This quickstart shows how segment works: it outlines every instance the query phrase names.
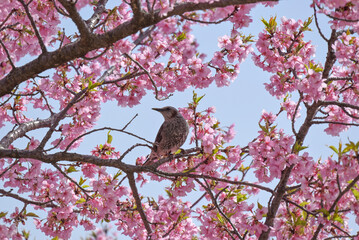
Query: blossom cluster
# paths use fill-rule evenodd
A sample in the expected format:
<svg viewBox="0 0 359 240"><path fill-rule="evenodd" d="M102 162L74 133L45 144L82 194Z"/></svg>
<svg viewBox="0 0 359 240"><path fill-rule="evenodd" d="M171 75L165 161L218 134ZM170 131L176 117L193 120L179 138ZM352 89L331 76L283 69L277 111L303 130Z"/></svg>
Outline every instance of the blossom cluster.
<svg viewBox="0 0 359 240"><path fill-rule="evenodd" d="M359 15L359 5L356 1L346 0L314 0L313 3L318 8L318 12L326 15L331 18L330 24L331 23L333 29L346 29L349 25L354 31L359 32L358 13Z"/></svg>
<svg viewBox="0 0 359 240"><path fill-rule="evenodd" d="M300 179L297 176L301 175L299 188L294 190L293 193L288 195L289 199L298 205L289 204L289 206L284 204L280 207L274 226L278 231L272 233L277 239L299 238L312 238L317 226L322 225L325 230L320 232L318 236L320 239L329 237L332 235L340 235L341 230L350 231L348 224L348 212L355 214L355 223L359 223L358 213L359 209L358 201L359 197L359 190L356 183L354 187L350 188L350 183L357 178L359 167L355 151L349 150L344 150L345 154L339 155L337 160L333 157L329 157L321 163L310 166L312 174L305 176L301 174L306 166L301 169L294 169L295 173L292 178ZM350 192L345 193L346 189Z"/></svg>

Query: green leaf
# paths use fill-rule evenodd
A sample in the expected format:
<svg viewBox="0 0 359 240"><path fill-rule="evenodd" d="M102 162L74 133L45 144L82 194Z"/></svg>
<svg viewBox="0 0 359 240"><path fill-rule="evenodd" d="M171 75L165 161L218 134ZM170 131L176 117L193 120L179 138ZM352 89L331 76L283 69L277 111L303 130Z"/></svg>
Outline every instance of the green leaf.
<svg viewBox="0 0 359 240"><path fill-rule="evenodd" d="M333 150L337 155L338 153L338 149L337 148L333 146L329 146L329 148Z"/></svg>
<svg viewBox="0 0 359 240"><path fill-rule="evenodd" d="M296 142L293 149L294 151L294 153L298 153L303 150L309 147L307 146L303 146L297 142Z"/></svg>
<svg viewBox="0 0 359 240"><path fill-rule="evenodd" d="M114 175L113 180L117 179L121 174L122 176L122 171L120 170Z"/></svg>
<svg viewBox="0 0 359 240"><path fill-rule="evenodd" d="M173 196L172 192L166 189L165 190L165 191L169 197L172 197Z"/></svg>
<svg viewBox="0 0 359 240"><path fill-rule="evenodd" d="M77 200L76 203L76 204L80 204L85 202L87 201L83 198L81 198Z"/></svg>
<svg viewBox="0 0 359 240"><path fill-rule="evenodd" d="M177 41L180 42L187 38L186 33L184 30L180 35L176 36Z"/></svg>
<svg viewBox="0 0 359 240"><path fill-rule="evenodd" d="M0 212L0 218L1 218L6 216L8 212Z"/></svg>
<svg viewBox="0 0 359 240"><path fill-rule="evenodd" d="M108 130L107 137L107 143L110 144L111 144L113 139L112 135L110 135L111 129L109 132Z"/></svg>
<svg viewBox="0 0 359 240"><path fill-rule="evenodd" d="M195 105L198 105L199 101L205 96L205 94L199 97L196 96L198 96L196 92L194 90L193 93L193 103L195 103Z"/></svg>
<svg viewBox="0 0 359 240"><path fill-rule="evenodd" d="M221 217L220 213L217 212L217 218L220 223L224 224L224 220L222 216Z"/></svg>
<svg viewBox="0 0 359 240"><path fill-rule="evenodd" d="M274 34L276 31L277 24L276 21L276 17L271 17L268 22L267 22L263 17L261 21L262 21L265 26L266 29L269 34Z"/></svg>
<svg viewBox="0 0 359 240"><path fill-rule="evenodd" d="M311 203L304 201L299 204L299 205L303 207Z"/></svg>
<svg viewBox="0 0 359 240"><path fill-rule="evenodd" d="M295 223L295 226L306 226L307 225L307 221L304 220L300 218L299 217Z"/></svg>
<svg viewBox="0 0 359 240"><path fill-rule="evenodd" d="M301 215L302 214L303 219L307 219L308 213L306 211L302 211Z"/></svg>
<svg viewBox="0 0 359 240"><path fill-rule="evenodd" d="M117 9L117 7L113 7L115 8L111 9L107 16L107 18L115 13Z"/></svg>
<svg viewBox="0 0 359 240"><path fill-rule="evenodd" d="M30 233L30 231L28 231L22 230L22 235L25 239L29 239Z"/></svg>
<svg viewBox="0 0 359 240"><path fill-rule="evenodd" d="M359 201L359 191L354 188L351 188L351 190L357 201L358 199Z"/></svg>
<svg viewBox="0 0 359 240"><path fill-rule="evenodd" d="M91 91L97 91L95 88L101 85L102 85L103 81L101 82L97 82L93 84L92 85L92 81L89 82L91 82L91 86L90 84L88 88L90 92Z"/></svg>
<svg viewBox="0 0 359 240"><path fill-rule="evenodd" d="M196 99L196 103L200 103L199 102L205 95L205 94L201 96Z"/></svg>
<svg viewBox="0 0 359 240"><path fill-rule="evenodd" d="M83 179L81 175L79 182L80 187L83 183L85 183L87 179Z"/></svg>
<svg viewBox="0 0 359 240"><path fill-rule="evenodd" d="M268 131L267 127L262 125L259 123L259 126L263 132L268 133Z"/></svg>
<svg viewBox="0 0 359 240"><path fill-rule="evenodd" d="M59 240L59 237L57 236L53 238L51 239L53 240Z"/></svg>
<svg viewBox="0 0 359 240"><path fill-rule="evenodd" d="M323 213L325 217L328 217L330 215L329 211L323 208L321 209L320 209L317 211Z"/></svg>
<svg viewBox="0 0 359 240"><path fill-rule="evenodd" d="M73 166L71 166L67 169L66 170L67 173L78 172L78 170Z"/></svg>
<svg viewBox="0 0 359 240"><path fill-rule="evenodd" d="M310 17L303 23L303 27L302 27L301 31L311 31L311 28L310 30L309 26L312 22L313 21L313 17L314 16Z"/></svg>
<svg viewBox="0 0 359 240"><path fill-rule="evenodd" d="M340 222L338 223L344 224L344 221L341 216L337 215L335 215L332 219L335 221Z"/></svg>
<svg viewBox="0 0 359 240"><path fill-rule="evenodd" d="M268 29L270 25L269 24L263 17L261 20L264 25L265 25Z"/></svg>
<svg viewBox="0 0 359 240"><path fill-rule="evenodd" d="M260 209L260 211L263 207L258 201L257 203L258 209Z"/></svg>
<svg viewBox="0 0 359 240"><path fill-rule="evenodd" d="M183 150L179 149L173 154L177 155L176 154L182 153L180 152Z"/></svg>
<svg viewBox="0 0 359 240"><path fill-rule="evenodd" d="M39 216L37 214L30 212L25 215L29 217L34 217L39 218Z"/></svg>
<svg viewBox="0 0 359 240"><path fill-rule="evenodd" d="M238 194L237 192L236 199L237 203L247 200L248 198L246 194L243 194L239 192Z"/></svg>
<svg viewBox="0 0 359 240"><path fill-rule="evenodd" d="M254 36L253 35L249 35L247 36L242 36L242 42L245 43L252 42L256 42L253 40Z"/></svg>

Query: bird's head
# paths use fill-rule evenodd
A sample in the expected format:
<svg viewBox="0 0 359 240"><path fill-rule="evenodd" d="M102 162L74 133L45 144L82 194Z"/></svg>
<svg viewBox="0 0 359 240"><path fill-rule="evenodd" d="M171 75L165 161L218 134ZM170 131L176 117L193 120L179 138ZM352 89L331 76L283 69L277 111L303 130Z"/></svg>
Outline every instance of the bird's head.
<svg viewBox="0 0 359 240"><path fill-rule="evenodd" d="M154 110L160 112L163 116L165 120L170 119L174 117L178 114L178 112L176 108L169 106L165 106L167 107L159 108L151 108Z"/></svg>

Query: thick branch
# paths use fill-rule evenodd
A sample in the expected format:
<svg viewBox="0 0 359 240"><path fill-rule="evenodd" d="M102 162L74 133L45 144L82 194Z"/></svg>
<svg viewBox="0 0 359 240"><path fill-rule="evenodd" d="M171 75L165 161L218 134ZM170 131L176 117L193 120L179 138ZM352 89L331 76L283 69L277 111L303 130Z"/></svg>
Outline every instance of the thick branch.
<svg viewBox="0 0 359 240"><path fill-rule="evenodd" d="M333 29L331 33L330 39L328 41L328 50L325 64L322 76L323 79L327 79L329 76L331 70L336 60L335 52L333 48L333 46L335 42L337 39L337 34L335 29Z"/></svg>
<svg viewBox="0 0 359 240"><path fill-rule="evenodd" d="M0 158L29 158L38 160L43 162L53 164L51 163L56 163L60 161L77 162L82 162L94 164L98 166L104 166L117 168L123 171L127 172L131 172L140 171L144 167L126 164L122 162L117 159L103 159L95 156L82 154L63 152L59 152L52 154L47 154L41 151L37 150L29 150L7 149L0 149Z"/></svg>
<svg viewBox="0 0 359 240"><path fill-rule="evenodd" d="M276 187L276 191L275 191L273 200L268 203L268 211L266 220L265 225L269 227L267 231L263 231L258 240L266 240L269 238L269 234L274 224L274 220L276 216L278 210L283 197L286 191L286 186L292 170L294 165L293 166L288 167L282 171L281 179ZM296 137L296 142L301 145L302 145L305 138L312 124L311 121L315 116L320 105L318 102L314 102L309 108L308 106L306 119L300 128Z"/></svg>
<svg viewBox="0 0 359 240"><path fill-rule="evenodd" d="M144 28L151 26L169 17L182 14L186 12L209 9L220 7L225 7L231 5L239 5L271 1L276 2L279 0L223 0L210 3L195 3L189 2L175 5L174 9L165 16L160 16L158 10L154 15L146 14L142 14L140 19L132 19L101 35L90 35L91 37L85 41L77 41L69 44L53 52L44 53L34 60L20 67L14 69L6 76L0 80L0 97L10 93L14 87L32 77L34 77L45 70L50 69L74 59L84 56L90 51L100 48L105 48L111 45L117 41L133 34Z"/></svg>
<svg viewBox="0 0 359 240"><path fill-rule="evenodd" d="M94 11L94 14L85 22L87 23L89 28L92 29L95 27L95 26L99 21L101 17L101 14L106 11L105 5L107 4L108 0L102 0L98 1L96 8Z"/></svg>
<svg viewBox="0 0 359 240"><path fill-rule="evenodd" d="M42 120L35 120L30 122L22 123L19 127L14 130L10 132L4 137L0 140L0 150L3 148L8 148L12 142L13 142L17 139L22 137L28 132L37 129L49 127L51 126L52 118L52 117Z"/></svg>
<svg viewBox="0 0 359 240"><path fill-rule="evenodd" d="M327 101L319 103L322 105L320 106L324 106L335 105L341 107L345 107L354 109L359 110L359 106L343 102L331 101Z"/></svg>
<svg viewBox="0 0 359 240"><path fill-rule="evenodd" d="M131 3L130 3L134 16L134 18L139 18L141 14L141 1L139 0L131 0Z"/></svg>
<svg viewBox="0 0 359 240"><path fill-rule="evenodd" d="M68 13L73 22L75 23L80 33L81 37L81 41L88 41L90 38L90 30L86 23L82 18L77 10L75 6L75 3L70 2L72 1L63 0L59 0L60 4L61 3Z"/></svg>

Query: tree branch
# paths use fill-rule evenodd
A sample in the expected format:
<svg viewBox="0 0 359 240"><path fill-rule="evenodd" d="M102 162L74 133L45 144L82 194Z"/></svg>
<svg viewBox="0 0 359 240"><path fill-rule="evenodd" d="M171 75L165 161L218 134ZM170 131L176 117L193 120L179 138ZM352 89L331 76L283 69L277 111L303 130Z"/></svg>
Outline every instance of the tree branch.
<svg viewBox="0 0 359 240"><path fill-rule="evenodd" d="M195 3L189 2L175 5L173 10L169 12L166 16L160 16L158 11L152 14L143 14L143 21L138 21L132 19L123 23L117 27L103 34L92 36L91 41L78 41L70 43L55 51L46 53L41 55L32 61L20 67L14 69L2 79L0 81L0 97L11 92L14 87L30 78L35 76L44 71L85 55L90 51L100 48L105 48L122 39L135 33L144 28L154 25L163 20L169 17L182 14L186 12L209 9L220 7L225 7L231 5L240 5L263 2L276 2L279 0L223 0L210 3Z"/></svg>
<svg viewBox="0 0 359 240"><path fill-rule="evenodd" d="M140 215L144 225L147 231L147 232L149 236L152 232L152 230L147 219L147 217L143 209L141 201L137 188L135 181L134 174L132 171L131 173L127 173L127 175L129 182L130 187L132 191L132 194L135 200L136 204L136 208Z"/></svg>
<svg viewBox="0 0 359 240"><path fill-rule="evenodd" d="M100 20L101 16L101 14L105 12L106 10L106 8L105 7L108 1L109 0L99 0L97 3L96 9L95 9L93 14L87 21L86 19L86 23L90 29L93 29Z"/></svg>
<svg viewBox="0 0 359 240"><path fill-rule="evenodd" d="M152 145L153 145L153 142L149 141L148 140L130 132L120 129L113 128L109 127L102 127L104 128L94 129L92 130L80 135L71 141L67 147L66 146L65 152L69 150L69 149L76 141L85 136L98 131L109 130L124 133L131 136L135 137Z"/></svg>
<svg viewBox="0 0 359 240"><path fill-rule="evenodd" d="M197 183L199 183L206 191L209 195L211 199L213 204L216 208L220 215L221 214L231 226L233 230L232 230L239 239L243 240L243 238L239 233L237 229L232 222L222 210L219 206L217 202L217 200L213 194L211 189L206 180L205 182L206 186L197 179L195 179ZM227 232L233 240L235 239L231 232L224 223L223 226L226 230Z"/></svg>
<svg viewBox="0 0 359 240"><path fill-rule="evenodd" d="M282 171L281 178L279 182L276 187L275 193L273 195L273 200L268 203L268 211L265 223L268 227L268 230L261 233L259 240L266 240L269 238L269 234L274 224L274 220L276 216L278 210L283 197L286 191L286 186L292 170L295 165L290 165L292 166L287 167ZM305 138L312 124L312 120L315 116L319 107L321 103L315 102L307 108L307 114L306 118L304 122L300 128L296 136L296 143L302 145ZM294 153L294 148L295 144L294 143L292 150Z"/></svg>
<svg viewBox="0 0 359 240"><path fill-rule="evenodd" d="M141 6L141 1L139 0L131 0L130 4L134 15L134 19L136 19L140 18L142 9Z"/></svg>
<svg viewBox="0 0 359 240"><path fill-rule="evenodd" d="M155 169L157 170L151 171L149 171L155 174L157 173L161 175L179 177L179 176L183 177L187 177L195 179L204 179L213 180L221 182L224 182L236 185L241 185L255 188L263 190L270 193L274 193L274 191L272 189L256 184L248 182L240 181L229 180L229 179L215 177L207 175L192 174L187 172L173 173L165 172Z"/></svg>
<svg viewBox="0 0 359 240"><path fill-rule="evenodd" d="M42 120L36 120L29 122L23 123L20 125L15 129L11 131L4 137L0 140L0 150L8 148L12 142L13 142L17 139L23 137L28 132L37 129L49 127L51 126L52 118L52 117Z"/></svg>
<svg viewBox="0 0 359 240"><path fill-rule="evenodd" d="M58 124L65 116L65 115L70 108L83 96L86 91L87 93L87 87L85 88L74 96L73 98L63 110L58 113L53 115L51 118L51 124L50 128L42 140L37 148L37 149L42 150L45 146L45 145L51 137L55 129Z"/></svg>
<svg viewBox="0 0 359 240"><path fill-rule="evenodd" d="M155 82L147 69L142 66L142 64L137 61L130 56L129 54L125 53L124 52L124 56L128 58L135 63L138 67L144 71L150 80L155 90L155 98L160 101L162 101L167 99L171 96L173 95L171 94L167 97L163 98L159 98L158 95L158 90Z"/></svg>
<svg viewBox="0 0 359 240"><path fill-rule="evenodd" d="M331 33L331 35L328 41L327 48L328 49L327 53L326 60L322 76L323 79L327 79L333 66L336 61L336 56L333 47L334 44L337 39L337 34L335 29L333 29Z"/></svg>
<svg viewBox="0 0 359 240"><path fill-rule="evenodd" d="M337 204L342 197L359 181L359 175L353 179L350 184L348 184L346 188L341 192L338 194L337 198L336 198L328 211L330 213L332 213L335 209L337 205ZM321 230L324 226L322 223L320 223L311 240L316 240Z"/></svg>
<svg viewBox="0 0 359 240"><path fill-rule="evenodd" d="M36 24L29 10L28 5L30 3L26 4L25 4L24 0L18 0L22 5L23 6L28 17L30 21L32 27L38 40L39 44L43 54L48 52L45 45L40 34L37 29ZM31 4L31 1L30 2Z"/></svg>
<svg viewBox="0 0 359 240"><path fill-rule="evenodd" d="M2 194L4 196L10 197L18 200L26 204L31 204L39 206L50 207L50 208L59 207L55 205L56 204L50 203L53 201L43 202L39 202L26 199L16 194L11 193L11 191L6 191L2 189L0 189L0 194Z"/></svg>
<svg viewBox="0 0 359 240"><path fill-rule="evenodd" d="M71 1L63 0L58 0L66 10L68 13L70 17L77 27L81 36L81 40L79 41L90 41L91 39L91 33L89 28L85 21L82 18L77 10L75 6L76 3L72 3Z"/></svg>
<svg viewBox="0 0 359 240"><path fill-rule="evenodd" d="M55 163L51 164L66 178L74 184L86 195L87 199L92 198L88 193L89 192L93 192L89 190L87 190L83 188L74 180L70 177Z"/></svg>
<svg viewBox="0 0 359 240"><path fill-rule="evenodd" d="M4 50L6 54L10 64L12 68L13 69L15 69L16 68L12 60L9 52L5 45L0 38L0 43Z"/></svg>
<svg viewBox="0 0 359 240"><path fill-rule="evenodd" d="M51 163L49 164L56 163L61 161L76 162L82 162L94 164L98 166L102 166L113 167L121 170L125 172L138 172L143 171L144 168L141 166L130 165L122 162L117 159L104 159L95 156L82 154L63 152L59 152L52 154L47 154L41 151L37 150L29 150L7 149L0 149L0 158L28 158L35 159L41 161L45 163Z"/></svg>

